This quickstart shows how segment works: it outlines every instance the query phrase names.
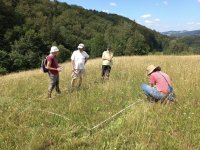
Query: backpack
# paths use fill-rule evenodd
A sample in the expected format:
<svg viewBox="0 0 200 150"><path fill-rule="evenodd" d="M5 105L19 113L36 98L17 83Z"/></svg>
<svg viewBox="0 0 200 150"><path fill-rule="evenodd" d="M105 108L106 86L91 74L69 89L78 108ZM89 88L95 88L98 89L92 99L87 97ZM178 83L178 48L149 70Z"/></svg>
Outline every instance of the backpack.
<svg viewBox="0 0 200 150"><path fill-rule="evenodd" d="M41 65L41 70L45 73L49 72L48 71L47 67L46 69L47 63L47 57L46 57L42 60Z"/></svg>

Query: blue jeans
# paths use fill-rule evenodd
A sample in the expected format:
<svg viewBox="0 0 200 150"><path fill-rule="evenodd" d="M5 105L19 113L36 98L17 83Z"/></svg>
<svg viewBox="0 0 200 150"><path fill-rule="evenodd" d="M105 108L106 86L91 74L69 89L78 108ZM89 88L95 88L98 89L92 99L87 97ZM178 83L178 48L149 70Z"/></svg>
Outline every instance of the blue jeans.
<svg viewBox="0 0 200 150"><path fill-rule="evenodd" d="M141 87L145 94L145 95L153 98L157 100L160 100L164 98L166 96L164 95L155 88L150 86L146 84L142 84L142 86Z"/></svg>

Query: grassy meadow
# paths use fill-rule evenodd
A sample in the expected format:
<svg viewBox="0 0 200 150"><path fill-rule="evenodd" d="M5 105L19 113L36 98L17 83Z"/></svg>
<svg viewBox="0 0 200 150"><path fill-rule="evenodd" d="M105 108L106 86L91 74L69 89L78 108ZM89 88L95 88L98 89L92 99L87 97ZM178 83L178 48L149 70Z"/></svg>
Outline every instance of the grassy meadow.
<svg viewBox="0 0 200 150"><path fill-rule="evenodd" d="M58 96L54 90L52 100L47 99L47 90L49 82L48 75L42 72L38 69L24 72L16 73L0 77L0 149L5 150L12 150L16 149L23 150L40 150L44 149L57 150L90 149L99 150L103 149L118 150L126 149L135 150L158 149L164 150L168 149L185 150L195 150L200 149L200 67L200 56L135 56L131 57L115 57L113 63L110 80L102 84L100 75L101 71L101 59L89 60L86 66L86 74L81 88L71 93L69 91L71 76L71 67L70 63L61 64L64 68L60 75L60 82L61 94ZM146 67L150 64L160 65L163 71L169 74L172 79L174 88L177 98L177 104L172 104L168 106L163 106L145 101L145 97L140 88L141 83L148 83L148 79L146 75ZM136 103L124 112L107 121L100 126L90 131L90 129L113 115L133 103Z"/></svg>

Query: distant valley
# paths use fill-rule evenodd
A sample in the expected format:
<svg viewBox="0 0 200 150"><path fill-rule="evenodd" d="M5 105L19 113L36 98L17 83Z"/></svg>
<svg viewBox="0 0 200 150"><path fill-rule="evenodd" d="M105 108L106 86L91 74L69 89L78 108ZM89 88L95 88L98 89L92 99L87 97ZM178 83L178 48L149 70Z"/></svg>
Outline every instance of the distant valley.
<svg viewBox="0 0 200 150"><path fill-rule="evenodd" d="M194 36L200 36L200 30L196 30L190 31L184 30L182 31L172 31L162 32L161 34L173 37L179 37Z"/></svg>

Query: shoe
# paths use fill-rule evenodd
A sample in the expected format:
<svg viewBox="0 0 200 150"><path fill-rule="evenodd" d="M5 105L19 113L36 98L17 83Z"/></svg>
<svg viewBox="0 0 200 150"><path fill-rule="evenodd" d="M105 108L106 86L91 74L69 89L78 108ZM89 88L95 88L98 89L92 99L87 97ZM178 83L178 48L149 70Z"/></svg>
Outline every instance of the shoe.
<svg viewBox="0 0 200 150"><path fill-rule="evenodd" d="M61 94L61 91L59 90L56 92L59 94Z"/></svg>
<svg viewBox="0 0 200 150"><path fill-rule="evenodd" d="M51 92L48 92L48 98L51 99L52 97L51 96Z"/></svg>

